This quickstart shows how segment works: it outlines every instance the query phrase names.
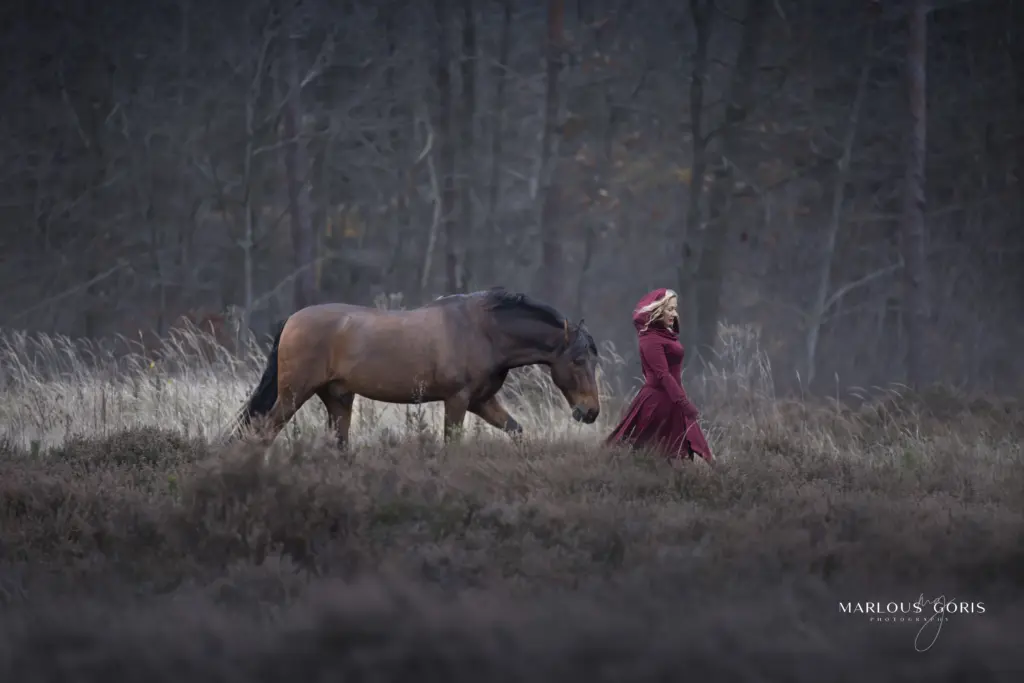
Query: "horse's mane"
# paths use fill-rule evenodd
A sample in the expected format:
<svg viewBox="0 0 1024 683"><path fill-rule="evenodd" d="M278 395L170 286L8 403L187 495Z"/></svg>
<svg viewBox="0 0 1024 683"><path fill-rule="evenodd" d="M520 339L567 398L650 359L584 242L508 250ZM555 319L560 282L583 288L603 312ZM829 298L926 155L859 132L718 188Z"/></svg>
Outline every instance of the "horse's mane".
<svg viewBox="0 0 1024 683"><path fill-rule="evenodd" d="M497 312L502 311L515 311L558 327L565 326L567 318L553 307L537 300L524 293L512 292L500 287L496 287L483 292L483 303L486 310Z"/></svg>
<svg viewBox="0 0 1024 683"><path fill-rule="evenodd" d="M537 300L524 293L509 291L503 287L497 286L489 289L461 294L455 294L439 296L425 306L443 306L478 302L487 312L516 312L548 323L559 328L565 324L566 317L553 307Z"/></svg>
<svg viewBox="0 0 1024 683"><path fill-rule="evenodd" d="M579 331L572 346L581 351L585 348L597 354L596 344L589 332L583 325L573 326L562 313L553 307L520 292L512 292L499 285L490 289L462 294L455 294L438 297L426 306L441 306L478 301L486 311L496 313L513 313L547 323L555 327L563 327L568 325Z"/></svg>
<svg viewBox="0 0 1024 683"><path fill-rule="evenodd" d="M589 332L583 325L581 320L579 325L573 326L563 314L553 307L530 297L524 293L510 292L502 287L495 287L481 293L484 298L484 305L487 310L496 312L503 311L516 311L540 321L546 322L556 327L570 326L575 328L577 333L572 345L576 352L581 352L585 349L597 354L596 344Z"/></svg>

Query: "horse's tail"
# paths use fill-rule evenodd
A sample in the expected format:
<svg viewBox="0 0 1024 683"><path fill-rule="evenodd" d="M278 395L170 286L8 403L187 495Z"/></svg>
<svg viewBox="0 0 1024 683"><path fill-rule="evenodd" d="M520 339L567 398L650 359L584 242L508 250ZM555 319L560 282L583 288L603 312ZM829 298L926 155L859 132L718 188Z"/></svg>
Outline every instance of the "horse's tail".
<svg viewBox="0 0 1024 683"><path fill-rule="evenodd" d="M285 326L285 320L277 323L272 345L267 357L266 367L258 384L238 415L234 432L234 436L239 436L241 432L251 426L254 418L262 417L270 412L278 398L278 352L280 340Z"/></svg>

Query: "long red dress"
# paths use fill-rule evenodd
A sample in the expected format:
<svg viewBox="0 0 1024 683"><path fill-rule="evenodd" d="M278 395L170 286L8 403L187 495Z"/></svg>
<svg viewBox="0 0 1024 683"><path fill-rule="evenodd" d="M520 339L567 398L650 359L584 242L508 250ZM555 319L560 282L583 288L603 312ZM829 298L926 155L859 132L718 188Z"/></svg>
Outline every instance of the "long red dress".
<svg viewBox="0 0 1024 683"><path fill-rule="evenodd" d="M639 352L645 382L617 426L607 438L605 443L624 442L636 448L653 447L669 458L682 457L692 459L695 452L709 462L715 461L698 421L699 413L687 396L681 382L681 373L684 350L678 339L678 325L671 330L656 322L645 330L649 315L638 310L665 296L667 289L658 289L643 297L634 309L633 322L638 332Z"/></svg>

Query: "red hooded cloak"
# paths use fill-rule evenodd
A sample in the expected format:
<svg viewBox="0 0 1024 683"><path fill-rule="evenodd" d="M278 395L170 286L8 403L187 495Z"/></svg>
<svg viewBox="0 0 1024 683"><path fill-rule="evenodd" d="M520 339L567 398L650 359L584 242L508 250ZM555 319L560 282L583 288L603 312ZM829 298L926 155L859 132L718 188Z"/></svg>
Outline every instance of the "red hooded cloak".
<svg viewBox="0 0 1024 683"><path fill-rule="evenodd" d="M654 447L669 458L684 457L692 459L694 452L711 463L714 459L705 437L698 423L699 413L687 396L681 382L681 373L684 351L678 339L678 321L670 329L660 322L648 324L649 314L640 310L665 296L669 290L663 288L647 293L634 308L633 323L638 332L639 352L645 383L626 411L624 416L606 440L606 443L624 442L636 448Z"/></svg>

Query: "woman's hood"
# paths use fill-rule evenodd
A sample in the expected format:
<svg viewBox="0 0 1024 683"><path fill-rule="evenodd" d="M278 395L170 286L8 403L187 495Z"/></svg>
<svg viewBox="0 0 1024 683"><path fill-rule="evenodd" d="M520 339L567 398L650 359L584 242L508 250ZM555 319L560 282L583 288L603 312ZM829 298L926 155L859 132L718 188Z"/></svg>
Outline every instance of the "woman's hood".
<svg viewBox="0 0 1024 683"><path fill-rule="evenodd" d="M659 288L648 293L638 301L634 308L633 321L635 328L639 334L647 325L650 318L650 312L641 310L660 300L670 293L670 290L666 288ZM673 327L678 328L678 321Z"/></svg>

